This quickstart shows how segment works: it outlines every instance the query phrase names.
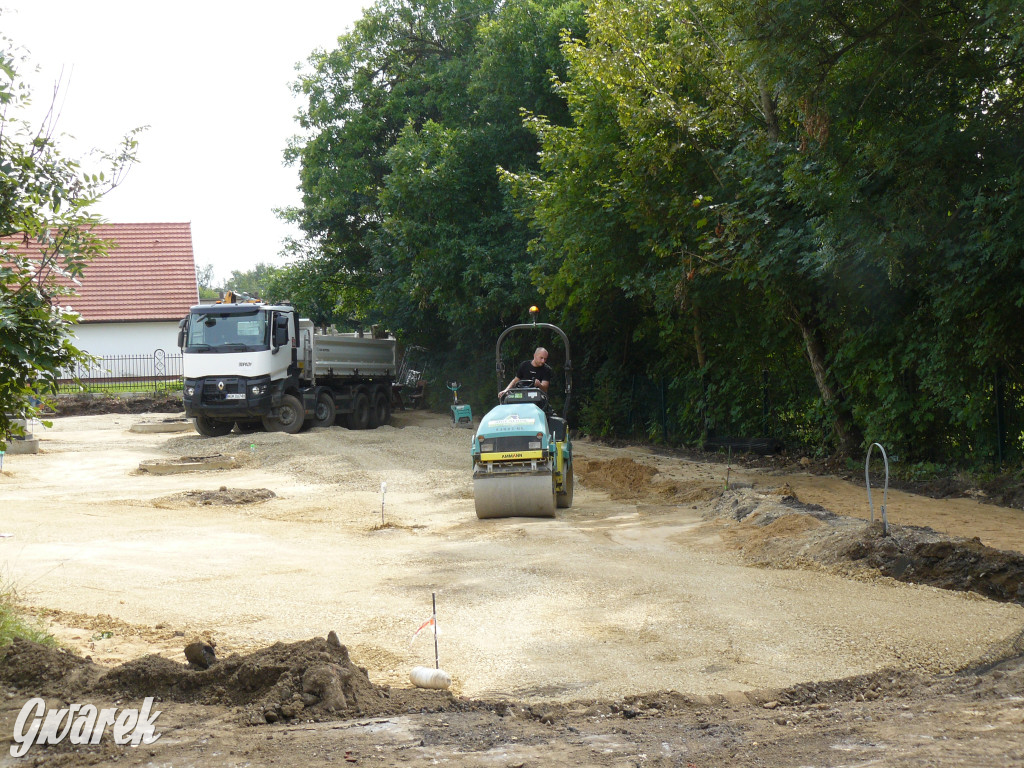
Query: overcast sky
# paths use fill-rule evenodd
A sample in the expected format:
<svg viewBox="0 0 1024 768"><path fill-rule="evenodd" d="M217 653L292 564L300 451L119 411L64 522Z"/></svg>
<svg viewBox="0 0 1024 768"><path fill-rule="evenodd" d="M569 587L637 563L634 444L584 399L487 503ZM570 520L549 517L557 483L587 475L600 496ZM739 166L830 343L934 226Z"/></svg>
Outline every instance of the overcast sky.
<svg viewBox="0 0 1024 768"><path fill-rule="evenodd" d="M73 135L77 141L62 146L79 159L92 147L112 152L126 133L137 126L150 126L139 138L139 164L133 167L122 186L107 196L96 211L110 222L191 222L196 265L213 264L218 280L262 262L280 266L286 262L278 256L284 236L296 233L277 220L272 209L299 203L297 169L284 167L282 154L290 137L299 131L294 118L301 104L288 87L296 78L295 66L317 48L333 49L338 36L350 30L371 0L296 0L274 5L228 0L179 0L173 3L115 0L0 0L0 33L27 50L30 64L41 67L38 74L23 66L22 74L32 84L36 110L49 103L55 83L62 79L57 131Z"/></svg>

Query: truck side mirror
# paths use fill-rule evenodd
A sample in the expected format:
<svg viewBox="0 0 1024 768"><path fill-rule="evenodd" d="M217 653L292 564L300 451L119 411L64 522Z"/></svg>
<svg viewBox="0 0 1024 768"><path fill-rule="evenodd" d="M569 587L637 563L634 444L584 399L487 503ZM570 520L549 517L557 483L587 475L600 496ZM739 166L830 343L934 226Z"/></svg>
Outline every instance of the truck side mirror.
<svg viewBox="0 0 1024 768"><path fill-rule="evenodd" d="M273 342L275 349L287 345L289 341L288 324L288 320L287 316L278 316L275 320Z"/></svg>
<svg viewBox="0 0 1024 768"><path fill-rule="evenodd" d="M187 318L183 318L178 325L177 341L177 345L180 349L184 347L185 336L187 324Z"/></svg>

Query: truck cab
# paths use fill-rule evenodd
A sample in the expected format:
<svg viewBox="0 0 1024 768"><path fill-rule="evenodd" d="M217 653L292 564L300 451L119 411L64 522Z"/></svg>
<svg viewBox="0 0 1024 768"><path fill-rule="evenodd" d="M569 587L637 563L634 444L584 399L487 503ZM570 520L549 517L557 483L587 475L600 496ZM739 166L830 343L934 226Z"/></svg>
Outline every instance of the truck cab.
<svg viewBox="0 0 1024 768"><path fill-rule="evenodd" d="M244 302L201 305L192 307L188 316L180 322L178 342L183 354L184 388L183 399L186 415L204 421L210 419L225 421L229 428L234 421L259 420L279 404L291 380L297 384L299 319L292 306ZM197 422L197 429L208 425Z"/></svg>
<svg viewBox="0 0 1024 768"><path fill-rule="evenodd" d="M183 353L184 384L183 403L187 417L194 418L197 431L208 438L226 435L237 425L241 432L261 425L269 431L298 432L305 426L329 427L341 416L350 429L374 428L389 422L396 360L396 339L375 325L369 333L318 333L309 319L300 319L291 303L265 304L257 300L241 300L230 294L226 301L193 306L179 325L178 343Z"/></svg>

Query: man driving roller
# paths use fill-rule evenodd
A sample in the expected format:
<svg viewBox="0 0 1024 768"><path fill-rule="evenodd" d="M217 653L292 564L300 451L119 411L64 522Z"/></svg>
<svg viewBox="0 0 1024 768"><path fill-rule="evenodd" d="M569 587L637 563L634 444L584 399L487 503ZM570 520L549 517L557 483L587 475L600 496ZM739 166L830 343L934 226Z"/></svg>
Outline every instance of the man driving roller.
<svg viewBox="0 0 1024 768"><path fill-rule="evenodd" d="M521 382L527 382L547 393L553 376L553 371L547 364L548 352L544 347L539 347L535 350L532 360L523 361L520 365L515 376L505 389L499 392L499 399Z"/></svg>

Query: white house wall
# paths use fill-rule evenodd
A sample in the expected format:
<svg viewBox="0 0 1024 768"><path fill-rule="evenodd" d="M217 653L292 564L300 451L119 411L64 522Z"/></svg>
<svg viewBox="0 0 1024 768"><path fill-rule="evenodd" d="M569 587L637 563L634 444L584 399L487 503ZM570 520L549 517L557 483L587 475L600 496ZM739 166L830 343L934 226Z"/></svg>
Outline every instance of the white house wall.
<svg viewBox="0 0 1024 768"><path fill-rule="evenodd" d="M166 355L178 355L180 351L177 346L177 336L178 326L176 321L162 322L89 323L73 326L73 333L77 341L76 346L90 354L102 357L132 355L153 355L157 349L163 350Z"/></svg>

